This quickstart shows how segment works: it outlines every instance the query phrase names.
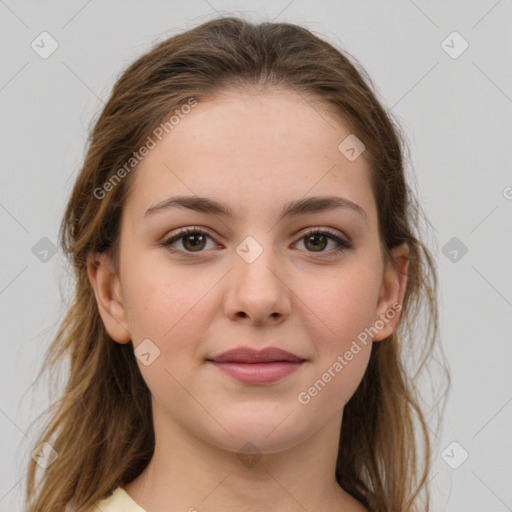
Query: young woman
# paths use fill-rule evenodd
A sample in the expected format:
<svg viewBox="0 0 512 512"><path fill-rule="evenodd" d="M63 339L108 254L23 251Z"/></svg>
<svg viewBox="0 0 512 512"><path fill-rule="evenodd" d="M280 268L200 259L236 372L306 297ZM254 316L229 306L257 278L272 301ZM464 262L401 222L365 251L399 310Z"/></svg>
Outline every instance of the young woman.
<svg viewBox="0 0 512 512"><path fill-rule="evenodd" d="M27 497L30 511L172 512L177 511L400 511L429 510L428 488L431 444L411 373L417 372L432 351L437 329L436 280L430 254L415 232L420 212L405 178L400 134L370 87L370 81L347 56L304 28L284 23L252 24L236 18L222 17L164 41L130 66L119 79L91 134L88 152L65 212L60 240L77 276L75 298L50 350L43 370L69 360L69 380L38 443L28 474ZM411 344L420 366L406 369L403 346ZM430 327L420 335L416 330L416 318Z"/></svg>

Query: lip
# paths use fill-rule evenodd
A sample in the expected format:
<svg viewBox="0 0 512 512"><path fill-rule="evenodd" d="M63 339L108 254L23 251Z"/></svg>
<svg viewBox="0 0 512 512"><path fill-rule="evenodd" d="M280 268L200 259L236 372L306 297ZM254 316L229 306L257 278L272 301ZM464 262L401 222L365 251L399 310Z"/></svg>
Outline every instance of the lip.
<svg viewBox="0 0 512 512"><path fill-rule="evenodd" d="M221 363L266 363L286 361L291 362L301 362L303 359L294 354L275 347L268 347L259 351L253 349L249 347L240 347L225 352L211 358L208 360Z"/></svg>
<svg viewBox="0 0 512 512"><path fill-rule="evenodd" d="M225 352L206 361L232 377L244 383L257 384L262 384L275 382L291 374L300 368L302 364L305 360L294 354L275 347L269 347L260 351L255 350L247 347L241 347Z"/></svg>

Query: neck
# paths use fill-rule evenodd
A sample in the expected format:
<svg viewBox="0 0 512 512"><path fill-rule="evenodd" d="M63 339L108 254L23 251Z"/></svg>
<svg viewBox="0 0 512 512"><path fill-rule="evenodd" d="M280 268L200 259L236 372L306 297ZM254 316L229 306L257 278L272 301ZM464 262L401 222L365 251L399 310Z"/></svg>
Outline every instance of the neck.
<svg viewBox="0 0 512 512"><path fill-rule="evenodd" d="M148 512L159 512L207 510L211 512L224 512L239 510L247 512L259 512L264 509L279 512L304 512L304 510L361 511L366 510L339 486L335 479L335 469L341 422L340 413L307 440L281 452L247 455L234 453L200 439L173 422L155 421L155 450L152 459L141 475L124 487L133 500Z"/></svg>

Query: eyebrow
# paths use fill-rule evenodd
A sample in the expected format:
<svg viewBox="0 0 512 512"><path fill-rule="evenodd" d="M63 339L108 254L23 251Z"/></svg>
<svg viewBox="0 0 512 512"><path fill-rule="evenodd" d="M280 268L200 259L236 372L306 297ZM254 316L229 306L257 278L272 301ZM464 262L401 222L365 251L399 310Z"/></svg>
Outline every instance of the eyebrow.
<svg viewBox="0 0 512 512"><path fill-rule="evenodd" d="M367 224L367 215L363 208L359 205L343 197L335 196L311 196L301 199L292 201L284 205L279 216L278 222L286 218L301 215L325 212L340 208L352 210L362 217ZM157 213L173 208L182 208L204 213L220 215L230 218L235 218L236 214L230 206L224 203L209 198L196 196L177 196L164 200L152 206L145 212L144 217L148 217Z"/></svg>

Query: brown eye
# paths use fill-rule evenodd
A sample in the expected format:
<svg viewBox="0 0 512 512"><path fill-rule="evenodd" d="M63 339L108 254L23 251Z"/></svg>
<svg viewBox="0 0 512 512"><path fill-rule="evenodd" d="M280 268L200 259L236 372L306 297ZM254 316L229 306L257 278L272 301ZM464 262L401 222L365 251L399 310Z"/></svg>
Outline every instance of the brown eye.
<svg viewBox="0 0 512 512"><path fill-rule="evenodd" d="M206 237L202 234L193 234L182 236L182 243L184 248L191 251L199 251L203 249L206 243Z"/></svg>
<svg viewBox="0 0 512 512"><path fill-rule="evenodd" d="M330 232L323 230L315 230L305 234L300 240L303 242L307 252L319 253L328 255L336 254L352 248L351 243L337 235ZM327 249L329 242L333 242L334 246L331 250Z"/></svg>
<svg viewBox="0 0 512 512"><path fill-rule="evenodd" d="M314 235L309 235L305 237L305 246L309 249L316 252L320 251L320 252L324 250L327 245L327 236L320 234L312 234Z"/></svg>
<svg viewBox="0 0 512 512"><path fill-rule="evenodd" d="M207 244L208 239L213 240L207 233L197 229L188 229L185 229L163 242L163 246L174 252L191 253L198 253L203 252ZM179 246L174 245L181 241Z"/></svg>

